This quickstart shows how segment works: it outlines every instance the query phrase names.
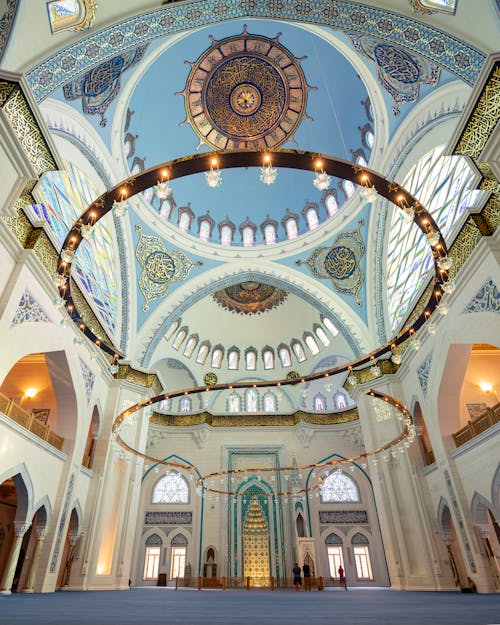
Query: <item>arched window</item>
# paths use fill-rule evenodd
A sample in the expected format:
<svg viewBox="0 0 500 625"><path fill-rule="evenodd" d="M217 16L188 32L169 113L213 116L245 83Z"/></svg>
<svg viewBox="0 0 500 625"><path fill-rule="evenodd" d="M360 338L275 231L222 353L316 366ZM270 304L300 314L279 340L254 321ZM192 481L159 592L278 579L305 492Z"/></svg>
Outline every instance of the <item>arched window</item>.
<svg viewBox="0 0 500 625"><path fill-rule="evenodd" d="M227 406L227 408L228 412L232 413L236 413L241 411L241 399L239 395L235 393L231 393L231 394L228 399Z"/></svg>
<svg viewBox="0 0 500 625"><path fill-rule="evenodd" d="M297 218L291 216L286 219L285 224L285 228L288 240L296 239L298 235L298 227Z"/></svg>
<svg viewBox="0 0 500 625"><path fill-rule="evenodd" d="M264 237L266 245L270 245L275 244L277 240L277 236L276 227L273 223L269 223L265 225L264 230Z"/></svg>
<svg viewBox="0 0 500 625"><path fill-rule="evenodd" d="M343 553L343 541L336 533L332 533L327 536L325 542L327 549L327 553L329 565L330 576L335 579L339 579L339 567L344 568Z"/></svg>
<svg viewBox="0 0 500 625"><path fill-rule="evenodd" d="M457 4L457 0L412 0L411 4L415 7L420 9L425 8L429 9L428 13L429 12L438 12L454 14Z"/></svg>
<svg viewBox="0 0 500 625"><path fill-rule="evenodd" d="M334 396L334 400L335 408L339 410L341 410L347 408L347 399L344 393L340 392L336 392Z"/></svg>
<svg viewBox="0 0 500 625"><path fill-rule="evenodd" d="M444 145L427 152L411 169L402 184L431 214L447 241L457 221L467 207L475 207L482 198L481 192L470 191L475 175L464 157L454 156L443 156ZM401 220L402 211L394 206L391 222L387 251L387 266L386 270L388 311L392 332L396 331L404 322L412 306L414 299L426 282L432 270L432 254L427 237L413 223Z"/></svg>
<svg viewBox="0 0 500 625"><path fill-rule="evenodd" d="M173 348L177 350L178 350L185 339L187 335L187 329L185 328L181 328L183 329L179 330L173 342Z"/></svg>
<svg viewBox="0 0 500 625"><path fill-rule="evenodd" d="M211 236L212 226L211 224L208 220L204 219L200 221L199 228L199 238L204 241L209 241Z"/></svg>
<svg viewBox="0 0 500 625"><path fill-rule="evenodd" d="M180 230L184 232L188 232L190 230L192 218L191 214L187 210L181 211L183 210L179 209L179 219L178 226Z"/></svg>
<svg viewBox="0 0 500 625"><path fill-rule="evenodd" d="M228 369L233 370L237 370L239 367L240 353L238 349L236 348L231 348L228 352Z"/></svg>
<svg viewBox="0 0 500 625"><path fill-rule="evenodd" d="M153 488L152 497L152 503L163 504L184 504L189 503L189 486L187 480L180 474L173 471L169 471L158 480Z"/></svg>
<svg viewBox="0 0 500 625"><path fill-rule="evenodd" d="M216 346L213 350L212 354L211 363L212 367L216 368L220 368L224 354L224 349L220 346Z"/></svg>
<svg viewBox="0 0 500 625"><path fill-rule="evenodd" d="M184 575L186 563L186 554L188 542L185 536L178 534L171 540L171 558L170 577L171 579L184 578Z"/></svg>
<svg viewBox="0 0 500 625"><path fill-rule="evenodd" d="M297 340L296 340L291 343L291 345L292 349L298 361L298 362L302 362L306 360L306 355L301 343Z"/></svg>
<svg viewBox="0 0 500 625"><path fill-rule="evenodd" d="M254 349L250 349L245 352L245 359L246 369L249 370L256 370L257 358L257 353Z"/></svg>
<svg viewBox="0 0 500 625"><path fill-rule="evenodd" d="M169 328L165 334L165 340L169 340L172 336L178 329L180 325L180 320L176 320Z"/></svg>
<svg viewBox="0 0 500 625"><path fill-rule="evenodd" d="M146 548L144 568L143 579L146 580L156 580L158 577L159 564L162 544L161 536L153 534L148 537L145 544Z"/></svg>
<svg viewBox="0 0 500 625"><path fill-rule="evenodd" d="M331 333L333 337L335 337L339 334L339 330L337 328L330 319L326 317L322 317L322 321L325 326L330 333Z"/></svg>
<svg viewBox="0 0 500 625"><path fill-rule="evenodd" d="M207 357L210 350L210 343L206 342L204 342L200 345L196 359L196 362L199 364L204 365Z"/></svg>
<svg viewBox="0 0 500 625"><path fill-rule="evenodd" d="M223 225L220 229L220 235L221 245L226 246L230 246L232 245L233 233L233 229L228 225Z"/></svg>
<svg viewBox="0 0 500 625"><path fill-rule="evenodd" d="M305 212L305 217L309 230L315 229L319 224L319 218L318 211L316 206L309 206Z"/></svg>
<svg viewBox="0 0 500 625"><path fill-rule="evenodd" d="M280 346L278 352L282 367L287 367L291 366L291 356L288 347L284 346Z"/></svg>
<svg viewBox="0 0 500 625"><path fill-rule="evenodd" d="M277 408L277 403L276 396L272 393L269 392L264 395L263 400L263 406L264 412L276 412Z"/></svg>
<svg viewBox="0 0 500 625"><path fill-rule="evenodd" d="M326 477L320 489L321 499L323 503L352 502L359 502L360 498L359 491L356 482L350 477L339 469L336 470Z"/></svg>
<svg viewBox="0 0 500 625"><path fill-rule="evenodd" d="M258 401L259 397L257 391L253 389L248 389L245 394L245 403L247 412L258 412Z"/></svg>
<svg viewBox="0 0 500 625"><path fill-rule="evenodd" d="M244 247L250 247L254 246L255 242L255 231L253 227L247 225L242 228L242 241Z"/></svg>
<svg viewBox="0 0 500 625"><path fill-rule="evenodd" d="M355 191L355 185L352 181L348 180L343 180L342 183L342 188L347 198L351 197Z"/></svg>
<svg viewBox="0 0 500 625"><path fill-rule="evenodd" d="M324 202L326 210L329 216L331 216L338 212L339 208L337 200L335 195L333 191L332 191L327 194Z"/></svg>
<svg viewBox="0 0 500 625"><path fill-rule="evenodd" d="M358 154L358 156L356 156L356 163L361 166L366 167L368 164L363 154Z"/></svg>
<svg viewBox="0 0 500 625"><path fill-rule="evenodd" d="M326 410L326 398L320 393L319 393L314 396L313 401L313 405L314 411L318 411L317 412Z"/></svg>
<svg viewBox="0 0 500 625"><path fill-rule="evenodd" d="M304 340L312 355L314 355L318 354L320 350L314 338L311 334L305 334L304 336Z"/></svg>
<svg viewBox="0 0 500 625"><path fill-rule="evenodd" d="M317 337L323 345L327 346L330 344L330 340L327 336L323 329L320 326L316 325L314 327L314 331Z"/></svg>
<svg viewBox="0 0 500 625"><path fill-rule="evenodd" d="M356 568L357 578L360 580L372 580L373 576L371 566L369 551L369 541L364 535L358 532L353 537L351 541L353 552Z"/></svg>
<svg viewBox="0 0 500 625"><path fill-rule="evenodd" d="M371 149L373 148L374 142L374 134L371 130L367 130L364 136L366 145Z"/></svg>
<svg viewBox="0 0 500 625"><path fill-rule="evenodd" d="M264 369L268 370L270 369L274 369L275 364L274 361L274 352L275 351L270 348L264 348L262 354L264 365Z"/></svg>
<svg viewBox="0 0 500 625"><path fill-rule="evenodd" d="M186 343L183 354L188 358L192 355L195 348L198 343L198 339L199 340L197 335L192 335L188 340Z"/></svg>
<svg viewBox="0 0 500 625"><path fill-rule="evenodd" d="M188 397L182 397L179 402L179 411L182 413L190 413L192 408L192 403L191 398L187 396Z"/></svg>

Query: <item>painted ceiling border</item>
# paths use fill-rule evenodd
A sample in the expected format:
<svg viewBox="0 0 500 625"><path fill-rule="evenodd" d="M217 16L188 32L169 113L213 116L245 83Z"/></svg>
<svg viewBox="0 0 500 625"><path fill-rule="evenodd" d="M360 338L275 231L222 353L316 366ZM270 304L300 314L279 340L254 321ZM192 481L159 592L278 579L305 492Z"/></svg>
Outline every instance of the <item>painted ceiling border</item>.
<svg viewBox="0 0 500 625"><path fill-rule="evenodd" d="M138 46L171 34L237 19L272 19L321 25L344 31L348 30L371 36L403 47L432 61L460 78L470 85L474 84L486 57L485 53L457 38L437 28L432 27L413 18L403 16L391 11L364 5L350 0L301 0L293 4L271 0L199 0L166 5L121 21L79 40L47 58L26 72L26 77L36 99L40 102L70 79L81 74L105 60Z"/></svg>

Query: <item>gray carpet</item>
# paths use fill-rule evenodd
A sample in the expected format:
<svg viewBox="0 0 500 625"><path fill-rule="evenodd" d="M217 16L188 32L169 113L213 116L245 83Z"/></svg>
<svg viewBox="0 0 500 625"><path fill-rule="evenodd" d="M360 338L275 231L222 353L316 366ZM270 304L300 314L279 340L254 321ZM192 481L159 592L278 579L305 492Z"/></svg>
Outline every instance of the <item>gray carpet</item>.
<svg viewBox="0 0 500 625"><path fill-rule="evenodd" d="M500 624L500 595L466 595L458 593L404 592L368 589L302 592L258 590L205 591L135 588L123 591L81 592L63 592L47 594L0 596L0 622L12 625L126 625L130 623L173 625L336 625L483 625Z"/></svg>

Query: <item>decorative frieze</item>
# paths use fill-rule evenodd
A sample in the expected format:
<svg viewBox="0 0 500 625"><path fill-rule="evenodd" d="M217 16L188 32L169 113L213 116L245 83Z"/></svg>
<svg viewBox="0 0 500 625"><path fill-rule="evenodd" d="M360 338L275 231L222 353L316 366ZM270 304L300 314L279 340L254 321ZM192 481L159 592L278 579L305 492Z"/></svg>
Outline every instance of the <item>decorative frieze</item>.
<svg viewBox="0 0 500 625"><path fill-rule="evenodd" d="M319 520L321 524L368 524L368 516L366 510L321 510L319 513Z"/></svg>
<svg viewBox="0 0 500 625"><path fill-rule="evenodd" d="M154 526L170 524L171 525L192 525L192 512L184 511L147 511L145 514L145 525L156 525Z"/></svg>

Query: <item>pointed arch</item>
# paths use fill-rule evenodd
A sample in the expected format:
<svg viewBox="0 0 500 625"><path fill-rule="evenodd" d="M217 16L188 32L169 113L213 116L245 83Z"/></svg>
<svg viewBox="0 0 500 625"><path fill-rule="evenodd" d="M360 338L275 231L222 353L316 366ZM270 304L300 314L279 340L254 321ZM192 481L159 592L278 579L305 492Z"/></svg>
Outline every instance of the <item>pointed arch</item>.
<svg viewBox="0 0 500 625"><path fill-rule="evenodd" d="M475 490L471 503L471 511L473 523L475 525L488 526L488 510L492 510L491 503L482 495Z"/></svg>
<svg viewBox="0 0 500 625"><path fill-rule="evenodd" d="M38 529L46 528L49 524L52 516L52 507L49 499L47 495L45 495L34 505L33 519L36 514L36 525Z"/></svg>
<svg viewBox="0 0 500 625"><path fill-rule="evenodd" d="M74 502L70 517L68 529L68 533L71 535L77 536L81 534L83 525L83 513L81 505L78 498Z"/></svg>
<svg viewBox="0 0 500 625"><path fill-rule="evenodd" d="M500 463L499 463L493 478L492 484L491 495L491 499L495 516L498 519L500 519Z"/></svg>
<svg viewBox="0 0 500 625"><path fill-rule="evenodd" d="M30 521L33 515L32 512L33 508L34 494L33 484L25 463L21 463L7 470L0 475L0 484L10 478L13 480L16 490L17 502L17 509L15 518L15 522L25 523Z"/></svg>
<svg viewBox="0 0 500 625"><path fill-rule="evenodd" d="M441 497L438 504L437 517L437 525L439 533L441 537L446 544L450 544L452 537L452 522L450 509L445 499Z"/></svg>

